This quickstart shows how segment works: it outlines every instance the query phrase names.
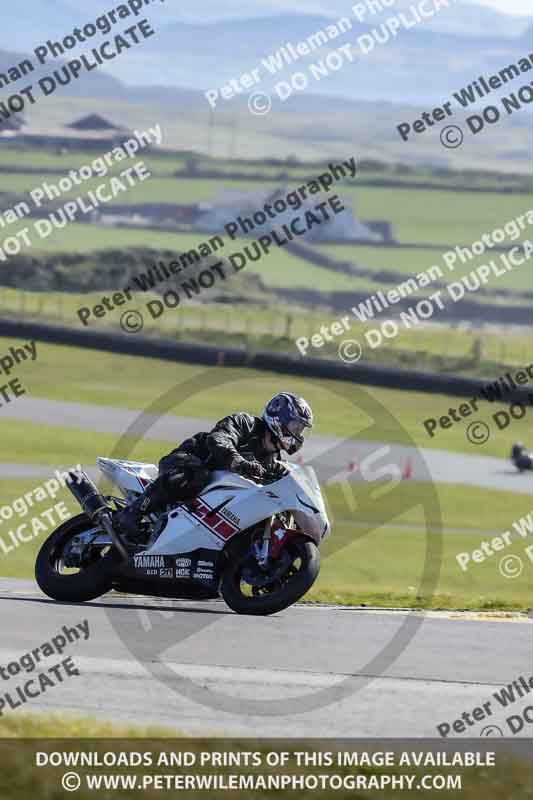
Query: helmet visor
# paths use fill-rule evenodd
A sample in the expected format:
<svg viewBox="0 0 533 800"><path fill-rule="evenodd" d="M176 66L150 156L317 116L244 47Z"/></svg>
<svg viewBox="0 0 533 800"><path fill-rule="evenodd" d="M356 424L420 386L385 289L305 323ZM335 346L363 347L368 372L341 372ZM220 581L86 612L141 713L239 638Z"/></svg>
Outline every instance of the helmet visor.
<svg viewBox="0 0 533 800"><path fill-rule="evenodd" d="M303 437L304 431L312 426L309 423L300 419L292 419L285 426L289 434L298 438Z"/></svg>

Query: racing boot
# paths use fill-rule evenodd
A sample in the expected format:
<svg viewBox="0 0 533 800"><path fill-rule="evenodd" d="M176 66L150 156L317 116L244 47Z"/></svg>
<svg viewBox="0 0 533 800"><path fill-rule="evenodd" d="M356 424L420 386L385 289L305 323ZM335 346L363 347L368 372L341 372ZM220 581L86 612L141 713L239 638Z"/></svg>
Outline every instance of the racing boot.
<svg viewBox="0 0 533 800"><path fill-rule="evenodd" d="M125 508L117 513L114 519L118 526L120 533L121 531L130 542L140 542L143 537L140 529L142 517L155 512L162 511L170 501L163 482L159 477L146 488L142 495Z"/></svg>

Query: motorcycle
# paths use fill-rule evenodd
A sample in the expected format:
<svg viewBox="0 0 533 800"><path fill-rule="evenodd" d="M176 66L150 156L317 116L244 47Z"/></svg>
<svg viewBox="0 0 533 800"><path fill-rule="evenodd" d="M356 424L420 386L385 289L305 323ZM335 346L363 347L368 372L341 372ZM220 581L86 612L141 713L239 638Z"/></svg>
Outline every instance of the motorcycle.
<svg viewBox="0 0 533 800"><path fill-rule="evenodd" d="M533 456L522 443L517 443L513 445L511 452L511 461L520 473L533 469Z"/></svg>
<svg viewBox="0 0 533 800"><path fill-rule="evenodd" d="M158 476L157 466L132 461L98 458L97 463L102 473L120 490L122 497L103 496L84 471L71 471L66 484L84 512L61 524L44 542L37 557L35 572L37 583L45 594L58 601L82 602L92 600L111 590L159 597L204 600L222 597L231 610L241 614L268 615L285 609L303 597L317 579L320 566L319 546L330 533L330 525L317 477L312 467L277 461L261 484L228 471L213 471L208 484L194 499L167 507L165 511L145 517L141 527L144 544L132 543L123 537L114 520L116 513L137 497Z"/></svg>

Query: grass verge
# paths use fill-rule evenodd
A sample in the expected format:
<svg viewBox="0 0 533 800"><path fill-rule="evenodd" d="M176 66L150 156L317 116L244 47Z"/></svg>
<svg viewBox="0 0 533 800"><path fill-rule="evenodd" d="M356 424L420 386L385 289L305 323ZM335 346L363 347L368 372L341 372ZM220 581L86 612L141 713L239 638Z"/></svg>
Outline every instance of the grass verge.
<svg viewBox="0 0 533 800"><path fill-rule="evenodd" d="M355 456L358 438L456 451L474 455L507 457L513 442L528 439L530 411L523 419L515 420L503 431L498 431L491 416L506 406L484 402L478 415L469 417L445 430L439 429L431 439L424 427L424 420L448 414L450 407L458 408L464 400L443 395L365 387L338 381L299 378L254 370L219 367L205 367L78 348L39 343L37 347L37 361L22 363L16 373L31 396L55 400L115 406L136 410L146 409L158 398L173 389L175 400L168 412L181 416L217 420L240 409L259 414L269 398L281 390L290 391L303 395L313 407L316 420L314 431L321 435L331 435L353 439ZM484 446L470 444L466 435L467 425L474 420L487 421L492 435ZM8 436L13 423L0 417L0 434ZM19 342L0 338L0 353ZM36 441L46 434L41 422L35 422ZM20 447L25 447L24 438L31 442L23 430ZM363 409L363 397L368 401ZM188 382L194 378L194 386Z"/></svg>
<svg viewBox="0 0 533 800"><path fill-rule="evenodd" d="M424 742L385 740L387 751L397 752L396 765L400 764L399 753L409 752L408 765L391 768L343 766L336 753L366 752L370 748L357 741L340 743L333 740L197 739L138 738L147 735L140 729L115 727L59 718L28 716L20 724L24 731L25 740L8 739L0 742L0 790L5 800L24 800L31 795L53 800L66 796L60 789L62 775L67 772L68 767L36 766L36 753L60 752L74 755L78 752L97 754L103 763L105 753L115 753L150 754L149 766L77 767L82 786L75 795L83 800L96 796L94 790L89 790L86 776L136 776L140 783L145 775L216 775L227 781L230 775L262 776L288 774L308 777L336 775L348 782L334 793L336 797L358 800L372 796L375 792L357 789L353 776L361 776L365 783L370 776L413 775L412 788L402 787L402 796L408 798L420 797L422 776L460 776L459 788L455 782L455 792L466 800L498 800L503 797L530 798L531 754L519 756L499 750L494 767L414 767L411 753L425 753L429 746ZM273 791L263 788L225 790L225 796L257 800L274 796L281 799L304 795L291 789ZM144 787L136 785L136 791L119 787L98 790L98 798L139 796L138 790L143 788L142 797L161 797L161 790L149 778ZM256 764L248 766L217 766L215 753L256 753ZM328 752L331 760L327 766L303 766L305 759L300 755L300 767L295 752ZM191 767L170 767L172 755L187 752L193 760ZM327 784L322 789L319 780L311 794L319 800L331 799L332 790ZM429 798L442 797L443 783L435 781L435 789L424 787L424 796ZM287 752L285 767L267 760L267 753ZM397 796L398 790L386 782L378 795L386 800ZM179 797L198 798L198 790L179 790ZM93 737L83 742L85 728L93 731ZM42 732L52 728L56 738L50 739ZM7 724L0 722L0 735ZM305 760L310 765L314 762L310 757Z"/></svg>

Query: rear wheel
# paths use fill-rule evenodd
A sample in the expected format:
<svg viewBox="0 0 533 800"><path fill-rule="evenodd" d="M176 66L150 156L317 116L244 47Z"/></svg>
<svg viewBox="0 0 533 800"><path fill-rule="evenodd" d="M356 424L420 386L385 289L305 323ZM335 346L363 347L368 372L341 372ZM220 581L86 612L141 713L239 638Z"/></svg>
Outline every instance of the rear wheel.
<svg viewBox="0 0 533 800"><path fill-rule="evenodd" d="M255 557L249 540L233 553L229 564L223 576L221 590L222 597L230 608L239 614L268 615L282 611L303 597L313 584L318 576L320 565L320 557L318 547L307 538L299 535L288 540L278 559L272 561L268 569L264 570L260 568Z"/></svg>
<svg viewBox="0 0 533 800"><path fill-rule="evenodd" d="M64 523L51 534L42 546L37 557L35 575L38 585L45 594L58 601L82 602L97 598L111 589L114 572L121 561L120 555L109 546L94 546L85 551L79 564L71 567L67 565L65 555L74 537L87 532L95 527L85 514L80 514Z"/></svg>

